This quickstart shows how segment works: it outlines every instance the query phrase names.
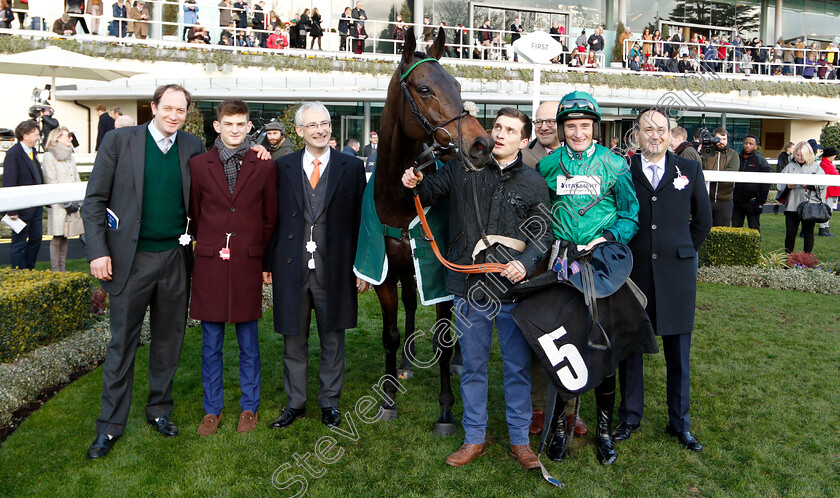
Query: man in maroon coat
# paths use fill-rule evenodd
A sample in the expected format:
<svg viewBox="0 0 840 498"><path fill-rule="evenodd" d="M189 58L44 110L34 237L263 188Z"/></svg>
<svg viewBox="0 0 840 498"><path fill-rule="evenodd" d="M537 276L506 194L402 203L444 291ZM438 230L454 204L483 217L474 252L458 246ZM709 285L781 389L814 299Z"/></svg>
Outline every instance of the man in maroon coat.
<svg viewBox="0 0 840 498"><path fill-rule="evenodd" d="M256 426L260 395L260 363L257 322L262 313L262 264L263 254L271 239L277 219L277 171L271 160L260 160L250 146L248 135L251 126L247 104L240 100L227 100L218 105L214 128L220 134L211 150L191 159L189 164L192 181L189 214L196 240L190 317L202 321L203 342L202 353L202 384L204 391L203 403L206 414L198 428L198 435L205 436L215 433L218 427L223 406L222 351L225 323L235 323L240 353L241 411L237 431L248 432Z"/></svg>

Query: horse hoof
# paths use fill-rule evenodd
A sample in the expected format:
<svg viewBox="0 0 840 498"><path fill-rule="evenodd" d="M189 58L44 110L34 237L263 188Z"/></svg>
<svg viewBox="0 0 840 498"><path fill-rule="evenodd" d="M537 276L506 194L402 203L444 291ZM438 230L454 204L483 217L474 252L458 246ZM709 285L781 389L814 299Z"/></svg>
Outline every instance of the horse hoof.
<svg viewBox="0 0 840 498"><path fill-rule="evenodd" d="M454 423L436 423L434 429L435 434L443 437L447 437L455 435L457 428Z"/></svg>
<svg viewBox="0 0 840 498"><path fill-rule="evenodd" d="M398 369L397 374L398 372L398 378L402 380L409 379L413 377L413 369Z"/></svg>
<svg viewBox="0 0 840 498"><path fill-rule="evenodd" d="M396 408L390 409L380 407L379 418L380 421L384 421L395 420L398 418L398 411Z"/></svg>
<svg viewBox="0 0 840 498"><path fill-rule="evenodd" d="M461 376L463 371L463 365L456 365L454 364L450 366L450 374L452 375Z"/></svg>

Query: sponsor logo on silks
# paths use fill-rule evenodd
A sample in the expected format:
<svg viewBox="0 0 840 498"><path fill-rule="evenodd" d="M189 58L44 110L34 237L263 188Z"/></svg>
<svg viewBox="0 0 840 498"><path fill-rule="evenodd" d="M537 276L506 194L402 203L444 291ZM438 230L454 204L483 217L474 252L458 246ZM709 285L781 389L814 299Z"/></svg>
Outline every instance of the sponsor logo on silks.
<svg viewBox="0 0 840 498"><path fill-rule="evenodd" d="M556 194L560 196L565 195L582 196L580 195L597 196L601 194L601 177L594 175L575 175L567 178L563 175L558 175L556 183L557 183Z"/></svg>
<svg viewBox="0 0 840 498"><path fill-rule="evenodd" d="M552 332L545 334L537 340L553 367L564 364L554 372L563 387L570 391L577 391L585 387L588 381L588 370L586 364L575 345L570 343L564 344L558 348L556 342L568 332L561 326Z"/></svg>
<svg viewBox="0 0 840 498"><path fill-rule="evenodd" d="M579 273L581 269L579 263L575 261L569 264L567 259L562 259L561 257L557 257L552 269L557 273L559 281L563 281L568 280L569 276Z"/></svg>

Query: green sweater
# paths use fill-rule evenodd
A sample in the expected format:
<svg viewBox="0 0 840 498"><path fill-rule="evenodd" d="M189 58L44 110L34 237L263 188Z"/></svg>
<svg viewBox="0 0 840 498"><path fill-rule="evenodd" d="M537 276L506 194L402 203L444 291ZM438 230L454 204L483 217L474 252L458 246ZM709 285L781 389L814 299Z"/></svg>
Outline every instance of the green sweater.
<svg viewBox="0 0 840 498"><path fill-rule="evenodd" d="M623 158L600 145L594 144L581 155L564 146L542 159L538 164L538 168L548 184L552 205L553 230L556 239L568 240L578 245L585 245L597 238L603 236L610 240L615 240L626 244L638 232L638 214L639 206L629 168ZM560 159L571 175L591 175L597 177L601 187L609 193L582 216L577 212L591 203L598 196L588 195L583 191L576 195L557 195L557 177L563 175L560 165Z"/></svg>
<svg viewBox="0 0 840 498"><path fill-rule="evenodd" d="M178 237L186 231L186 211L183 200L181 170L177 142L176 140L165 154L161 151L147 129L146 137L144 182L141 221L137 251L159 252L178 248Z"/></svg>

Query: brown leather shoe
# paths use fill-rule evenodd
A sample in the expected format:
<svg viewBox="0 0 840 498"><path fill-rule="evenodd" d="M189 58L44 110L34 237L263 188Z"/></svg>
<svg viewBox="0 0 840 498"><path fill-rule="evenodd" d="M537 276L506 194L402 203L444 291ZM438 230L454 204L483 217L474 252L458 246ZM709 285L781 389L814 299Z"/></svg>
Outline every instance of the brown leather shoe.
<svg viewBox="0 0 840 498"><path fill-rule="evenodd" d="M258 422L258 418L257 414L251 411L247 410L240 414L239 422L237 427L237 431L241 433L245 433L254 430Z"/></svg>
<svg viewBox="0 0 840 498"><path fill-rule="evenodd" d="M510 456L515 457L521 467L526 470L534 469L539 467L539 460L537 456L533 451L529 444L522 445L511 445Z"/></svg>
<svg viewBox="0 0 840 498"><path fill-rule="evenodd" d="M587 434L588 428L583 420L582 420L578 414L574 421L574 430L576 436L583 436ZM567 416L567 424L571 426L575 414L571 414Z"/></svg>
<svg viewBox="0 0 840 498"><path fill-rule="evenodd" d="M532 419L529 428L529 433L533 435L541 434L543 430L545 419L545 414L542 410L538 409L534 409L532 415Z"/></svg>
<svg viewBox="0 0 840 498"><path fill-rule="evenodd" d="M456 467L461 467L468 464L477 457L485 455L485 444L463 444L459 450L451 454L446 458L445 463L448 465Z"/></svg>
<svg viewBox="0 0 840 498"><path fill-rule="evenodd" d="M217 430L221 419L221 413L218 417L212 414L206 414L202 420L197 430L199 436L203 437L214 434Z"/></svg>

